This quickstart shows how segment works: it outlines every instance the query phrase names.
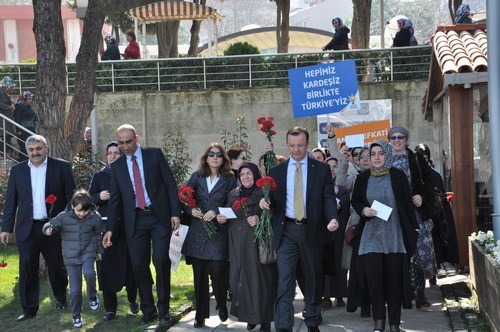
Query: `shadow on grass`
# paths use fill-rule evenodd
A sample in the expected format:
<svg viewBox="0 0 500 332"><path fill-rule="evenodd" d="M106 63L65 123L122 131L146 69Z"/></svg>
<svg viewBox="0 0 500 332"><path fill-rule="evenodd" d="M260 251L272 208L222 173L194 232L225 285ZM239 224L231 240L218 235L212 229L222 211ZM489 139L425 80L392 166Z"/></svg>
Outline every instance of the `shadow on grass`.
<svg viewBox="0 0 500 332"><path fill-rule="evenodd" d="M9 245L1 250L8 265L0 270L0 330L12 332L39 331L47 332L58 331L74 331L70 305L64 310L57 310L55 306L56 302L53 296L50 284L47 280L40 281L40 306L36 318L17 323L16 318L23 312L19 301L18 272L18 254L16 245ZM133 316L130 312L125 289L118 293L118 303L117 318L112 321L102 321L105 312L100 291L101 306L96 312L92 312L86 299L85 282L83 282L84 286L83 295L84 299L82 313L83 328L78 331L129 331L134 332L144 331L145 327L140 325L141 314ZM182 261L177 272L172 272L171 291L171 312L175 313L180 307L193 303L194 294L191 268ZM156 299L156 289L153 289L153 293ZM154 277L154 267L150 267Z"/></svg>

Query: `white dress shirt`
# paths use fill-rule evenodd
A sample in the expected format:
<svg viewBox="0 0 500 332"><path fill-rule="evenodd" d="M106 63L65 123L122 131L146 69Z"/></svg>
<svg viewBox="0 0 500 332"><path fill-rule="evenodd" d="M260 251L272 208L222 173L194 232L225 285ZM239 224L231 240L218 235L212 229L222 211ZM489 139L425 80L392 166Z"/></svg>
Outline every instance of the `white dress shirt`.
<svg viewBox="0 0 500 332"><path fill-rule="evenodd" d="M47 163L48 157L38 166L31 163L31 160L28 160L28 165L30 168L30 173L32 193L33 209L33 219L39 220L44 219L49 217L47 212L45 192L46 186L46 179Z"/></svg>

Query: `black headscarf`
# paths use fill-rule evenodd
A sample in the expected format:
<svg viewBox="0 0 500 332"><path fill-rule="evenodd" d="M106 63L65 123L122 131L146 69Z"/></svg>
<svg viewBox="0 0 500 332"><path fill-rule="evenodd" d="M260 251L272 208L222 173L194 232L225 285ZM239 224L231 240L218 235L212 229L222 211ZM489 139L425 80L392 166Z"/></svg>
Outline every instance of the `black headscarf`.
<svg viewBox="0 0 500 332"><path fill-rule="evenodd" d="M249 188L247 188L241 184L240 189L240 197L249 197L252 193L256 187L256 184L257 180L261 178L261 177L258 166L256 164L249 162L244 162L240 167L238 171L238 176L243 168L247 168L252 172L254 179L254 184Z"/></svg>

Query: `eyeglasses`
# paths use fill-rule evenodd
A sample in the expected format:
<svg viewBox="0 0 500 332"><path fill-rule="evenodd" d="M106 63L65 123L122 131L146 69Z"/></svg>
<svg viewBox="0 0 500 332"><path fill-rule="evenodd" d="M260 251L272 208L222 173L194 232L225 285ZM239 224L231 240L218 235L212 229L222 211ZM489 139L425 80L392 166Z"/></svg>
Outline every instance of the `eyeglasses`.
<svg viewBox="0 0 500 332"><path fill-rule="evenodd" d="M221 158L223 157L223 153L219 152L210 151L209 153L208 151L208 157L214 157Z"/></svg>
<svg viewBox="0 0 500 332"><path fill-rule="evenodd" d="M393 141L396 140L402 140L406 139L406 136L390 136L389 139Z"/></svg>
<svg viewBox="0 0 500 332"><path fill-rule="evenodd" d="M132 144L132 142L136 139L134 138L126 141L118 141L118 144L121 145L128 145Z"/></svg>

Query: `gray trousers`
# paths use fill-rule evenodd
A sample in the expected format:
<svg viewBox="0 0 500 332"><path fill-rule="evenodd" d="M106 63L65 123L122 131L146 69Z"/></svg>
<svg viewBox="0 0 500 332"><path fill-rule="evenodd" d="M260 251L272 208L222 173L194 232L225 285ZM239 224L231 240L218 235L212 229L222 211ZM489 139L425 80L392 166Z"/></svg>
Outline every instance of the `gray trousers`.
<svg viewBox="0 0 500 332"><path fill-rule="evenodd" d="M69 277L70 289L71 303L71 307L73 316L80 315L82 307L82 271L87 284L87 295L89 300L93 299L97 296L96 285L96 275L94 267L95 258L89 258L80 265L66 265L67 272Z"/></svg>

